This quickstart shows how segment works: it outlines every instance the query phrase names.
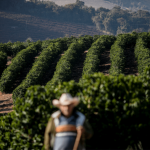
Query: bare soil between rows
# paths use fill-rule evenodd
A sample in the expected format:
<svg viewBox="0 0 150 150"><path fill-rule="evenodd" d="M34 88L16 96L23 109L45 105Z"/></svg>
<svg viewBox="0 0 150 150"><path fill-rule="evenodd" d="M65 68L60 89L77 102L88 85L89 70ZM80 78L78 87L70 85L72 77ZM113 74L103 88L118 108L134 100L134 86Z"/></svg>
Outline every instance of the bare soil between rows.
<svg viewBox="0 0 150 150"><path fill-rule="evenodd" d="M57 64L60 59L63 54L64 56L64 52L58 56L52 64L50 64L50 66L48 70L47 71L47 72L43 78L40 84L40 85L44 85L44 87L47 83L48 82L52 79L53 76L56 69Z"/></svg>
<svg viewBox="0 0 150 150"><path fill-rule="evenodd" d="M134 47L129 48L125 49L124 53L125 57L125 65L124 74L127 75L135 75L135 76L139 75L137 66L137 62L135 58L134 51Z"/></svg>
<svg viewBox="0 0 150 150"><path fill-rule="evenodd" d="M8 113L14 110L12 109L13 107L13 103L12 94L8 94L2 93L0 91L0 113Z"/></svg>
<svg viewBox="0 0 150 150"><path fill-rule="evenodd" d="M80 57L78 61L77 61L75 66L73 67L72 71L71 80L75 80L75 82L79 82L79 80L82 76L83 66L84 68L84 63L86 56L86 55L88 51L87 49L85 52L84 50L84 52Z"/></svg>
<svg viewBox="0 0 150 150"><path fill-rule="evenodd" d="M105 75L109 75L109 70L111 65L110 58L110 50L106 50L101 54L100 58L100 62L99 69L98 71L103 73Z"/></svg>

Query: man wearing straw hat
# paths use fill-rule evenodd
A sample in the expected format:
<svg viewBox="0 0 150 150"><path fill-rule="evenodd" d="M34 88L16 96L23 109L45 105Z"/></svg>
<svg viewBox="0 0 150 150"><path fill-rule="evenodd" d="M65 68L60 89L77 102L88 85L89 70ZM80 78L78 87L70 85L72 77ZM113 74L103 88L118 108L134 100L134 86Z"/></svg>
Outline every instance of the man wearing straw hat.
<svg viewBox="0 0 150 150"><path fill-rule="evenodd" d="M59 110L52 114L51 117L50 121L48 123L45 131L44 140L44 145L46 150L48 150L51 148L53 148L53 150L85 150L85 139L89 139L92 137L93 133L93 131L91 127L87 121L85 117L81 112L75 110L77 109L73 108L79 104L79 99L75 97L73 98L69 93L65 93L63 94L62 94L59 100L54 99L53 101L53 105L59 108Z"/></svg>

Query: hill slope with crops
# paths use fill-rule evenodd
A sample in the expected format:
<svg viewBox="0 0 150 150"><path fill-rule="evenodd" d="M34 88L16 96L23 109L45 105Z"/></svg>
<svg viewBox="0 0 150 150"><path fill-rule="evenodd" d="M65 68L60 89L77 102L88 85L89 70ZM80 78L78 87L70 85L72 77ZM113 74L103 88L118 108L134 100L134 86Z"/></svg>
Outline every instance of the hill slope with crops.
<svg viewBox="0 0 150 150"><path fill-rule="evenodd" d="M69 38L59 38L51 40L33 42L27 41L29 42L8 43L0 44L0 53L1 51L0 61L3 66L0 76L0 90L2 93L0 96L0 113L6 113L12 111L12 105L15 105L15 101L17 97L23 97L25 93L27 88L33 85L43 85L47 87L56 86L60 82L74 80L81 83L84 81L82 79L84 75L90 75L96 72L100 72L106 75L110 75L117 76L120 74L129 75L142 75L146 67L149 66L149 62L150 56L149 51L150 33L143 32L138 34L134 32L130 34L121 34L116 37L114 36L105 35L85 36L77 38L73 36ZM13 99L12 102L11 95Z"/></svg>

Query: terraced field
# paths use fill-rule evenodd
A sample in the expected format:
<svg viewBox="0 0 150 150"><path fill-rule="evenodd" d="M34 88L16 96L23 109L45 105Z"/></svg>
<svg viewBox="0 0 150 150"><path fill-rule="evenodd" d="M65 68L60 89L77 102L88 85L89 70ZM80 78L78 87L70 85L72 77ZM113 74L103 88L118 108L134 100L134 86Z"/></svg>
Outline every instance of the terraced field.
<svg viewBox="0 0 150 150"><path fill-rule="evenodd" d="M117 37L105 35L100 37L94 41L92 36L85 36L79 39L79 38L73 41L69 45L63 44L62 46L61 41L57 41L48 45L48 47L43 49L35 55L29 65L25 67L16 75L15 79L11 79L13 84L10 87L10 93L5 92L5 85L8 81L6 79L4 75L8 68L11 68L15 62L15 58L19 60L19 54L21 58L21 52L24 56L23 52L27 51L26 54L27 56L28 49L22 50L14 57L13 62L11 62L11 57L7 55L7 68L3 72L1 76L0 83L1 94L0 97L0 113L6 113L12 111L13 102L12 99L12 93L15 98L27 88L32 85L37 85L37 84L49 86L54 85L59 81L61 82L65 81L74 80L79 83L84 74L91 74L94 72L101 72L107 75L116 73L122 73L126 75L134 75L136 76L143 73L138 71L140 65L138 62L137 57L142 57L138 54L141 44L136 40L142 40L148 43L150 39L150 33L143 33L143 35L139 37L131 34L126 34ZM146 65L145 61L149 62L149 59L148 55L143 55L143 59L146 56L143 63L143 72ZM140 49L144 52L149 52L144 49ZM143 38L143 37L147 36L147 41ZM4 78L6 83L2 84ZM22 59L22 64L24 61ZM138 60L141 61L141 59ZM114 68L114 70L111 69Z"/></svg>
<svg viewBox="0 0 150 150"><path fill-rule="evenodd" d="M0 36L0 42L5 43L9 41L9 40L13 42L20 41L24 41L28 38L31 37L33 41L41 40L45 40L47 38L53 39L63 37L66 35L71 36L77 36L81 34L86 35L90 35L92 36L98 34L104 34L93 28L89 27L85 25L81 24L65 23L56 21L52 21L47 19L39 18L41 17L36 17L29 15L22 14L18 14L7 12L0 11Z"/></svg>

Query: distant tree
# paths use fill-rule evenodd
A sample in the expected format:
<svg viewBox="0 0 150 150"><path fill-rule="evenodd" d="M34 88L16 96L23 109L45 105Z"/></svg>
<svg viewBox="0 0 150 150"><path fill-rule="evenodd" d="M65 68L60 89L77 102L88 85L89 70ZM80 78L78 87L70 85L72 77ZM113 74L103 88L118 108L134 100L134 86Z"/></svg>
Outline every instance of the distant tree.
<svg viewBox="0 0 150 150"><path fill-rule="evenodd" d="M105 30L105 28L103 24L102 19L98 16L94 16L93 18L92 16L92 21L96 24L96 28L99 30Z"/></svg>
<svg viewBox="0 0 150 150"><path fill-rule="evenodd" d="M70 37L69 34L65 34L65 37L69 38Z"/></svg>
<svg viewBox="0 0 150 150"><path fill-rule="evenodd" d="M116 29L115 31L116 25L116 20L112 19L114 18L108 17L110 18L105 18L103 22L103 23L105 27L105 31L111 32L112 34L116 34Z"/></svg>
<svg viewBox="0 0 150 150"><path fill-rule="evenodd" d="M122 18L117 18L117 22L122 26L125 25L126 20L125 19L121 17Z"/></svg>
<svg viewBox="0 0 150 150"><path fill-rule="evenodd" d="M144 32L144 29L142 28L138 28L136 29L135 29L131 32L138 32L136 33Z"/></svg>
<svg viewBox="0 0 150 150"><path fill-rule="evenodd" d="M97 9L96 12L97 13L105 12L109 12L111 10L101 7Z"/></svg>
<svg viewBox="0 0 150 150"><path fill-rule="evenodd" d="M24 41L28 43L33 42L32 38L30 37L29 37Z"/></svg>
<svg viewBox="0 0 150 150"><path fill-rule="evenodd" d="M76 0L76 5L78 5L81 9L84 5L84 2L79 0Z"/></svg>
<svg viewBox="0 0 150 150"><path fill-rule="evenodd" d="M125 25L121 26L118 26L117 30L116 35L121 34L127 33L127 26Z"/></svg>

